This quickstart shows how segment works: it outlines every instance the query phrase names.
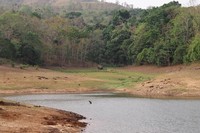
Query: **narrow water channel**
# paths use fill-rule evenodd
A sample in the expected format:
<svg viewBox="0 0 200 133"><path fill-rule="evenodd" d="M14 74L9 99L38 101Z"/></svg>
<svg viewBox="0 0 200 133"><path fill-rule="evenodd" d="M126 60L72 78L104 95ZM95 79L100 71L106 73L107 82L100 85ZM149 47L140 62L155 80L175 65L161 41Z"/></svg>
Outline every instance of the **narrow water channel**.
<svg viewBox="0 0 200 133"><path fill-rule="evenodd" d="M154 99L138 98L122 96L118 96L114 94L104 93L106 94L59 94L31 95L13 96L5 97L6 99L13 100L20 102L50 107L75 112L87 117L87 121L89 124L84 132L87 133L200 133L200 100L180 100ZM91 100L92 104L89 103Z"/></svg>

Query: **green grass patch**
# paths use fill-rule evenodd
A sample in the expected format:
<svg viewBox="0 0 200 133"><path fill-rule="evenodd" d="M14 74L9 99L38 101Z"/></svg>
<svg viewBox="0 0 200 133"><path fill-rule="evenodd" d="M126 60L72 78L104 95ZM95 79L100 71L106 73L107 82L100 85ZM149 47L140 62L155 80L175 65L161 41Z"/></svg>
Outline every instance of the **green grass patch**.
<svg viewBox="0 0 200 133"><path fill-rule="evenodd" d="M127 71L125 70L119 70L115 68L111 68L104 70L99 70L92 68L88 69L70 69L72 70L57 69L57 71L59 71L67 73L71 75L78 76L82 76L87 78L91 78L89 80L81 81L81 86L83 87L95 89L115 89L126 88L130 88L130 89L134 87L134 85L140 82L144 82L144 81L152 79L155 76L153 75Z"/></svg>
<svg viewBox="0 0 200 133"><path fill-rule="evenodd" d="M55 68L57 69L52 69L54 70L67 73L87 73L94 72L98 72L99 70L95 68L85 68L73 69L69 69ZM104 69L103 71L105 71Z"/></svg>

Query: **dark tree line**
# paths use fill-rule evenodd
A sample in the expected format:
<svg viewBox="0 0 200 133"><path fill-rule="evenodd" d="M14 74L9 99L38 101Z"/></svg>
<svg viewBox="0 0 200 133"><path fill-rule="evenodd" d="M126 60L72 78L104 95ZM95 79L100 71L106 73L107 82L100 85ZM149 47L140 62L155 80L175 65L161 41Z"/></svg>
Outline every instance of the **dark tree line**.
<svg viewBox="0 0 200 133"><path fill-rule="evenodd" d="M151 9L143 10L135 10L131 11L121 10L116 12L113 16L113 18L104 30L103 29L104 48L98 49L100 50L99 59L101 56L101 63L116 65L139 64L137 65L148 64L155 64L161 66L165 66L192 62L199 61L200 56L199 51L200 53L199 31L197 25L198 25L196 20L199 20L199 13L200 7L194 7L184 8L177 2L171 2L160 7L155 7ZM138 12L135 14L132 12Z"/></svg>

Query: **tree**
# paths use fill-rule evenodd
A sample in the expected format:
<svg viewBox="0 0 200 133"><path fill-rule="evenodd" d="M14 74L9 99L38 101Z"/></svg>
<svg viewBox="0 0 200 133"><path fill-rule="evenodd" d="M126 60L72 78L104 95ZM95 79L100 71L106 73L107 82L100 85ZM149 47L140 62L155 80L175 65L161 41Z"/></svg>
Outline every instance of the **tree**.
<svg viewBox="0 0 200 133"><path fill-rule="evenodd" d="M66 14L66 18L72 19L80 17L82 14L81 12L71 12Z"/></svg>
<svg viewBox="0 0 200 133"><path fill-rule="evenodd" d="M113 25L118 26L116 25L121 25L123 23L128 22L126 21L130 18L130 14L129 11L123 9L118 11L117 11L114 16L112 21Z"/></svg>
<svg viewBox="0 0 200 133"><path fill-rule="evenodd" d="M188 50L187 54L185 58L185 62L190 62L199 61L200 59L200 36L198 33L194 38L189 47Z"/></svg>
<svg viewBox="0 0 200 133"><path fill-rule="evenodd" d="M105 55L107 56L107 62L113 64L125 64L129 63L127 61L128 59L126 55L127 55L126 53L127 51L124 52L122 48L123 43L125 40L130 38L131 34L128 30L114 30L111 37L110 41L107 42L106 47ZM113 56L114 55L116 56Z"/></svg>
<svg viewBox="0 0 200 133"><path fill-rule="evenodd" d="M22 62L28 64L33 65L37 65L41 64L40 51L36 50L32 45L28 44L22 44L19 50L18 56Z"/></svg>
<svg viewBox="0 0 200 133"><path fill-rule="evenodd" d="M136 63L139 65L142 65L147 63L148 64L153 64L155 62L156 56L155 58L155 53L153 48L146 48L142 50L142 52L137 55Z"/></svg>
<svg viewBox="0 0 200 133"><path fill-rule="evenodd" d="M16 49L14 45L7 39L0 39L0 56L1 58L14 59L16 58Z"/></svg>

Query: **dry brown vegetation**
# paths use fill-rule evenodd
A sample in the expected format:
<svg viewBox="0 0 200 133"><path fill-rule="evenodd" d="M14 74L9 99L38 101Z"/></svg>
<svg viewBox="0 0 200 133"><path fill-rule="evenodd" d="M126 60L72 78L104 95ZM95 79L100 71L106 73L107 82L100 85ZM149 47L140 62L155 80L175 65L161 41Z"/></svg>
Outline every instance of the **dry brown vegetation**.
<svg viewBox="0 0 200 133"><path fill-rule="evenodd" d="M80 82L90 80L92 81L96 79L89 78L81 75L78 76L68 73L59 72L46 69L42 69L36 70L37 69L31 67L23 69L18 68L20 67L14 68L13 68L5 66L0 66L0 93L8 94L9 93L17 94L18 93L51 93L72 92L80 92L88 90L89 91L90 89L80 86Z"/></svg>

